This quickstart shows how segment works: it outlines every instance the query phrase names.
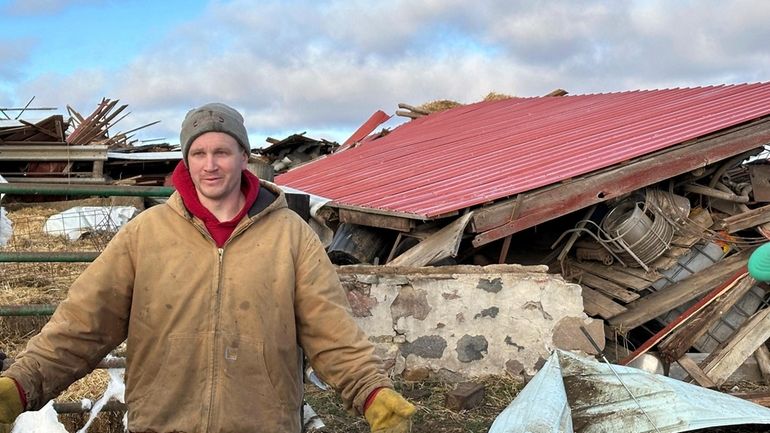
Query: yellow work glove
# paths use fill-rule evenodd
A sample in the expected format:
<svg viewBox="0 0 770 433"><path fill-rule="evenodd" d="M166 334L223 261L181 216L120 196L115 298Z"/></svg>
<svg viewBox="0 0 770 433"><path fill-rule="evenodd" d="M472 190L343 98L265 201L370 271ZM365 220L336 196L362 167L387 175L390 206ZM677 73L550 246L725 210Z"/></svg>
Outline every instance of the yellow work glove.
<svg viewBox="0 0 770 433"><path fill-rule="evenodd" d="M18 389L14 380L7 377L0 377L0 424L12 424L15 420L23 411L22 401Z"/></svg>
<svg viewBox="0 0 770 433"><path fill-rule="evenodd" d="M366 419L370 426L372 433L409 433L411 430L411 421L410 419L416 410L415 406L410 403L394 390L389 388L381 388L366 409L364 414Z"/></svg>

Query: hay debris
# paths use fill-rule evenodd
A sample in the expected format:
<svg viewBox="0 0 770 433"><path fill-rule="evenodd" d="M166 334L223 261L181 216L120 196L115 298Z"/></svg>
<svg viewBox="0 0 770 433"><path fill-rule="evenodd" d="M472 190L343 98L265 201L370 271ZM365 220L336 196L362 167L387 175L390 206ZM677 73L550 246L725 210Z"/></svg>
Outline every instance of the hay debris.
<svg viewBox="0 0 770 433"><path fill-rule="evenodd" d="M427 102L417 107L420 109L426 111L430 113L438 112L464 105L458 102L450 100L434 100L436 101Z"/></svg>
<svg viewBox="0 0 770 433"><path fill-rule="evenodd" d="M514 97L515 96L499 93L493 92L489 92L483 99L483 101L496 101L510 99Z"/></svg>

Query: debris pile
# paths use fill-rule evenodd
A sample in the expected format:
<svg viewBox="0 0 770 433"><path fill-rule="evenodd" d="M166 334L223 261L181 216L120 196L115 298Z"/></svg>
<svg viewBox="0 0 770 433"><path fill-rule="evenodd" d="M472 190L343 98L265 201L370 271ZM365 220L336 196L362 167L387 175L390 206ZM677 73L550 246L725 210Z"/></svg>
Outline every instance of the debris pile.
<svg viewBox="0 0 770 433"><path fill-rule="evenodd" d="M132 133L157 123L153 122L125 132L118 132L110 135L110 130L130 113L126 113L119 117L126 109L127 105L116 106L119 101L103 98L93 113L85 117L68 105L67 109L70 116L66 122L62 115L54 115L36 122L32 122L19 118L23 112L15 119L10 119L5 110L1 110L8 119L0 122L0 172L9 182L82 183L108 183L112 178L111 173L105 173L105 164L108 159L108 152L120 149L131 149L138 140L133 139Z"/></svg>
<svg viewBox="0 0 770 433"><path fill-rule="evenodd" d="M294 134L280 140L270 137L266 139L270 146L257 150L262 160L271 166L275 174L283 173L294 167L318 158L332 153L339 147L338 143L325 140L326 139L315 139L305 136L305 132Z"/></svg>

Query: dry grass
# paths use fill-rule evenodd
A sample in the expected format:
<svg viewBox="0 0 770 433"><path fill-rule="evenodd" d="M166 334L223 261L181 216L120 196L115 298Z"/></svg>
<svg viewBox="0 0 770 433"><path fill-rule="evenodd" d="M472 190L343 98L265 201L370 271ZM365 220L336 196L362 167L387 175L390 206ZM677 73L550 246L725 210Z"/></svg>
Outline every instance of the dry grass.
<svg viewBox="0 0 770 433"><path fill-rule="evenodd" d="M514 97L515 96L499 93L493 92L489 92L483 99L483 101L495 101L509 99Z"/></svg>
<svg viewBox="0 0 770 433"><path fill-rule="evenodd" d="M485 385L485 396L482 404L478 407L457 412L445 408L446 395L454 388L454 384L432 379L416 382L396 382L396 389L417 406L418 410L413 420L413 433L478 433L487 432L495 418L513 399L521 388L521 382L506 376L489 376L476 381ZM325 433L366 433L370 431L366 422L362 417L349 414L345 411L339 398L333 391L321 391L312 386L307 386L306 400L319 415L326 425Z"/></svg>
<svg viewBox="0 0 770 433"><path fill-rule="evenodd" d="M430 113L437 112L464 105L458 102L450 100L437 100L422 104L418 108L426 111Z"/></svg>

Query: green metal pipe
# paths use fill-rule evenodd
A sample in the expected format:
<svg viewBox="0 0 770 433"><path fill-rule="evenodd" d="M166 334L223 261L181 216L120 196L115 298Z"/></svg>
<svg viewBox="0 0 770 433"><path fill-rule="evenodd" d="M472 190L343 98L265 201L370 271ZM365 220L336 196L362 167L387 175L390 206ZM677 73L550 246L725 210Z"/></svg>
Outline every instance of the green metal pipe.
<svg viewBox="0 0 770 433"><path fill-rule="evenodd" d="M151 197L168 197L174 192L174 187L156 186L133 186L111 185L75 185L25 183L0 183L0 193L5 193L11 195L61 195L84 196L128 196Z"/></svg>
<svg viewBox="0 0 770 433"><path fill-rule="evenodd" d="M31 304L29 305L10 305L0 306L0 317L7 316L49 316L53 314L58 305L52 304Z"/></svg>
<svg viewBox="0 0 770 433"><path fill-rule="evenodd" d="M63 262L67 263L86 262L93 262L100 253L99 252L0 252L0 263L5 262Z"/></svg>

